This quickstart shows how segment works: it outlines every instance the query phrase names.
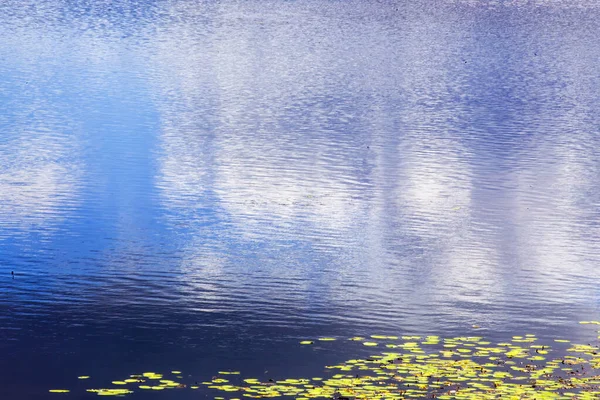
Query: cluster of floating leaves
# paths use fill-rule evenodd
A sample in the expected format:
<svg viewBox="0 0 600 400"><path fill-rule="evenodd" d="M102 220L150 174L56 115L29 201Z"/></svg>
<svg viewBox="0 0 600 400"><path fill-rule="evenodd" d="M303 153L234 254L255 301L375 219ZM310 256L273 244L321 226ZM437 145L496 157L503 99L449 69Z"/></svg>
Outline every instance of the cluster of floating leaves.
<svg viewBox="0 0 600 400"><path fill-rule="evenodd" d="M87 389L87 392L96 393L101 396L121 396L133 393L133 386L139 389L146 390L162 390L176 388L186 388L187 385L168 379L164 379L163 375L155 372L145 372L142 374L131 375L127 378L123 380L112 381L112 385L116 385L118 387L108 388L95 388ZM69 389L50 389L49 393L70 393ZM171 371L178 379L182 379L181 371ZM83 380L89 379L91 376L79 376L78 379ZM189 386L193 389L198 389L200 386Z"/></svg>
<svg viewBox="0 0 600 400"><path fill-rule="evenodd" d="M600 399L600 346L590 344L573 344L568 340L556 339L551 343L542 343L533 333L522 336L513 336L510 341L493 344L479 336L444 338L436 336L395 336L373 335L369 337L354 337L349 339L367 347L383 349L380 353L364 358L352 359L339 364L326 367L327 377L291 378L274 381L242 377L239 371L222 371L210 380L200 384L220 392L217 400L240 400L244 398L277 398L288 396L300 400L317 398L334 399L414 399L418 398L463 399ZM131 375L127 380L111 382L121 388L87 389L100 395L121 396L132 392L136 388L144 390L160 390L180 388L198 389L199 385L188 386L173 380L165 379L158 373L148 372L140 375ZM299 343L306 346L314 345L316 341L306 340ZM581 323L600 325L599 321L584 321ZM337 338L319 338L322 342L333 341ZM55 389L50 392L65 393L66 389ZM180 371L172 371L178 378L182 378ZM83 375L80 379L90 378Z"/></svg>

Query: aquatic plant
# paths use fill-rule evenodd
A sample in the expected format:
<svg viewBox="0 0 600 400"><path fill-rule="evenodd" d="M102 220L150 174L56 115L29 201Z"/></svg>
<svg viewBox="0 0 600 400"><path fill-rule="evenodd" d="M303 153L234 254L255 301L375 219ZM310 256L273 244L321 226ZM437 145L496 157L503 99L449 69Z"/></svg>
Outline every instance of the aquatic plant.
<svg viewBox="0 0 600 400"><path fill-rule="evenodd" d="M374 335L368 337L353 337L348 340L356 345L381 348L381 352L368 357L351 359L339 364L326 366L326 377L290 378L275 381L241 376L240 371L219 371L215 377L200 384L218 392L217 400L249 398L271 398L290 397L300 400L317 398L334 399L407 399L426 398L449 399L600 399L600 349L598 345L586 344L573 344L567 339L558 339L543 343L532 333L521 336L514 336L508 341L493 344L480 336L466 336L447 338L436 336L396 336ZM123 388L87 389L100 395L123 396L137 390L197 389L201 386L182 383L181 371L170 371L178 380L165 379L161 373L147 372L112 383ZM319 338L299 342L306 346L336 340L336 338ZM67 393L68 389L52 389L52 393ZM582 324L600 324L598 321L583 321Z"/></svg>

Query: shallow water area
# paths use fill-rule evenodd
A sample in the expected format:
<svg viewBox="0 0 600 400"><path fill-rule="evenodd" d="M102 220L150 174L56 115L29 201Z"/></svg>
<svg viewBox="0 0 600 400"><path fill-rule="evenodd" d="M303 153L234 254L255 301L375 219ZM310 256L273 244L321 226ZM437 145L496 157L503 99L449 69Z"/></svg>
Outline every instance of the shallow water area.
<svg viewBox="0 0 600 400"><path fill-rule="evenodd" d="M584 344L597 339L596 326L578 322L599 320L600 210L600 97L599 6L593 1L461 1L407 2L130 0L118 2L46 0L0 1L0 383L0 398L30 399L95 397L84 389L106 387L133 374L182 372L187 388L133 392L131 398L196 398L216 395L202 383L227 370L263 381L322 376L326 367L376 351L346 340L354 336L386 335L452 338L477 334L494 343L509 342L514 335L534 334L546 343L561 338ZM69 389L70 393L48 393L53 389Z"/></svg>

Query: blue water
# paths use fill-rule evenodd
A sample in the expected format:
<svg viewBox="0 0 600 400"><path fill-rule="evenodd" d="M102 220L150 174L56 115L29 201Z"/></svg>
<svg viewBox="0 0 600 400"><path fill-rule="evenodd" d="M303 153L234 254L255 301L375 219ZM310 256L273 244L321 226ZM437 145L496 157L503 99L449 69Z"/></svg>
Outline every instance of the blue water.
<svg viewBox="0 0 600 400"><path fill-rule="evenodd" d="M324 365L353 357L341 342L308 348L297 345L300 339L375 334L466 334L479 324L478 333L498 340L520 332L592 340L597 334L577 321L600 319L600 62L600 6L594 1L285 1L249 1L133 0L127 1L2 0L0 11L0 399L46 399L50 388L72 388L69 398L86 398L84 389L146 371L183 370L187 380L206 380L224 368L260 378L320 374ZM213 393L182 390L165 393L134 393L135 398L205 398ZM91 375L94 383L76 381L78 375Z"/></svg>

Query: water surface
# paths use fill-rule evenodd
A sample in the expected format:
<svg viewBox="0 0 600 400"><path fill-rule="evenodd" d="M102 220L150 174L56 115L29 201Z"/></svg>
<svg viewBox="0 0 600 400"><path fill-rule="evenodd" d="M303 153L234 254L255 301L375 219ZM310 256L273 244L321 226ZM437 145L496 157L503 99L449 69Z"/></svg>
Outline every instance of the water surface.
<svg viewBox="0 0 600 400"><path fill-rule="evenodd" d="M499 339L524 332L586 340L595 333L577 321L599 319L600 207L600 45L600 9L594 1L475 2L251 1L246 2L6 0L0 4L0 346L0 395L9 398L43 399L52 387L85 388L75 377L90 374L100 386L126 374L177 369L201 381L226 368L261 377L320 373L322 366L349 357L343 345L303 348L297 341L324 335L342 338L368 334L467 334L480 324L479 334ZM157 396L192 396L187 390Z"/></svg>

